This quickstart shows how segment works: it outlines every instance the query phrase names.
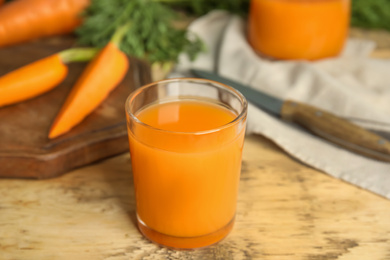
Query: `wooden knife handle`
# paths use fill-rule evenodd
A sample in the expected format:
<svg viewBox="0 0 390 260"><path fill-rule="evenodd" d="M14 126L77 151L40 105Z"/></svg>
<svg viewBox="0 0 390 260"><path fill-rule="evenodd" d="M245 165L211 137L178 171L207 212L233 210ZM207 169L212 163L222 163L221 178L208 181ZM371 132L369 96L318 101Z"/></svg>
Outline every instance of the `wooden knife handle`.
<svg viewBox="0 0 390 260"><path fill-rule="evenodd" d="M282 105L281 117L286 120L291 121L302 126L317 135L347 149L362 155L379 160L390 162L390 142L388 140L337 116L325 111L309 105L293 101L288 100Z"/></svg>

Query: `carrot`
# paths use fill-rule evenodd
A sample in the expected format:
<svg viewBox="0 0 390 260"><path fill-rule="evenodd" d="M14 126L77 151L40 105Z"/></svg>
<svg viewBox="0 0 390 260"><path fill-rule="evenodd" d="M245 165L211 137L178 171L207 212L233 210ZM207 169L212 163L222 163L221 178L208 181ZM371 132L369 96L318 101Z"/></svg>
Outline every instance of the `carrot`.
<svg viewBox="0 0 390 260"><path fill-rule="evenodd" d="M83 61L91 59L96 54L97 50L93 48L76 48L60 52L39 60L12 71L0 77L0 107L16 103L35 97L52 89L64 80L68 72L68 68L65 64L74 61Z"/></svg>
<svg viewBox="0 0 390 260"><path fill-rule="evenodd" d="M90 0L14 0L3 5L0 9L0 47L19 43L38 38L48 36L64 34L68 33L74 30L81 22L80 12L89 5Z"/></svg>
<svg viewBox="0 0 390 260"><path fill-rule="evenodd" d="M53 55L30 64L12 72L11 72L0 78L0 106L8 105L34 97L51 89L59 83L66 77L68 70L67 66L62 62L60 57L57 53Z"/></svg>
<svg viewBox="0 0 390 260"><path fill-rule="evenodd" d="M5 0L0 0L0 6L3 4Z"/></svg>
<svg viewBox="0 0 390 260"><path fill-rule="evenodd" d="M123 79L129 67L129 63L126 54L120 51L117 45L111 40L87 66L75 84L58 114L53 123L49 133L49 138L55 138L69 131L78 124L103 102L109 94Z"/></svg>

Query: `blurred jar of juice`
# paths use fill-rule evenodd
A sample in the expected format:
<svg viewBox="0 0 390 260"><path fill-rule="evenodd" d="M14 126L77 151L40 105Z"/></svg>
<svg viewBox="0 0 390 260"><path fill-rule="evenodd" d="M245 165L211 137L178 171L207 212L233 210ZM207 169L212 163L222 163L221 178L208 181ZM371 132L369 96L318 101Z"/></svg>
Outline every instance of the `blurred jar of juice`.
<svg viewBox="0 0 390 260"><path fill-rule="evenodd" d="M278 59L295 59L314 60L328 57L337 56L343 48L348 32L350 17L350 8L351 0L251 0L250 7L248 25L248 39L251 46L258 52L266 56Z"/></svg>

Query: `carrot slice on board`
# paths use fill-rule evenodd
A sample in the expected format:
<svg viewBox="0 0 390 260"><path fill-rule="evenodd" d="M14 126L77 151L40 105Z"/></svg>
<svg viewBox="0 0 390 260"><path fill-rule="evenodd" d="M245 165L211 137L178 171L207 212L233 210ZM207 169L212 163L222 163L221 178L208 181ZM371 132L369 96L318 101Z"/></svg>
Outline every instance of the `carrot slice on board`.
<svg viewBox="0 0 390 260"><path fill-rule="evenodd" d="M0 107L26 100L39 95L50 90L60 83L66 76L68 72L68 67L63 62L59 54L55 54L34 62L6 74L0 78Z"/></svg>
<svg viewBox="0 0 390 260"><path fill-rule="evenodd" d="M54 121L49 133L49 138L55 138L69 131L78 124L104 101L112 90L122 81L129 67L129 62L127 56L119 50L115 43L109 42L87 66L80 77L75 84Z"/></svg>
<svg viewBox="0 0 390 260"><path fill-rule="evenodd" d="M71 48L36 61L19 68L0 77L0 107L12 104L33 98L52 89L65 79L68 73L68 67L65 65L71 62L78 62L89 61L95 56L98 51L96 48Z"/></svg>

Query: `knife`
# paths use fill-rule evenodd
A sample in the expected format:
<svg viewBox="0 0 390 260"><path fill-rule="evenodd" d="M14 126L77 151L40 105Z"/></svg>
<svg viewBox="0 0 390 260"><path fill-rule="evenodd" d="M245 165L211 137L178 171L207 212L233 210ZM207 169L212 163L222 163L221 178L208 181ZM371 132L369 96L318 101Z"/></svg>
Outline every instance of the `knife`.
<svg viewBox="0 0 390 260"><path fill-rule="evenodd" d="M249 102L272 115L301 126L314 134L327 140L335 144L351 151L377 160L390 162L390 141L365 129L331 113L313 106L292 100L282 100L255 89L232 80L218 75L218 74L202 70L192 69L191 71L197 78L203 78L219 82L225 84L234 88L241 92Z"/></svg>

